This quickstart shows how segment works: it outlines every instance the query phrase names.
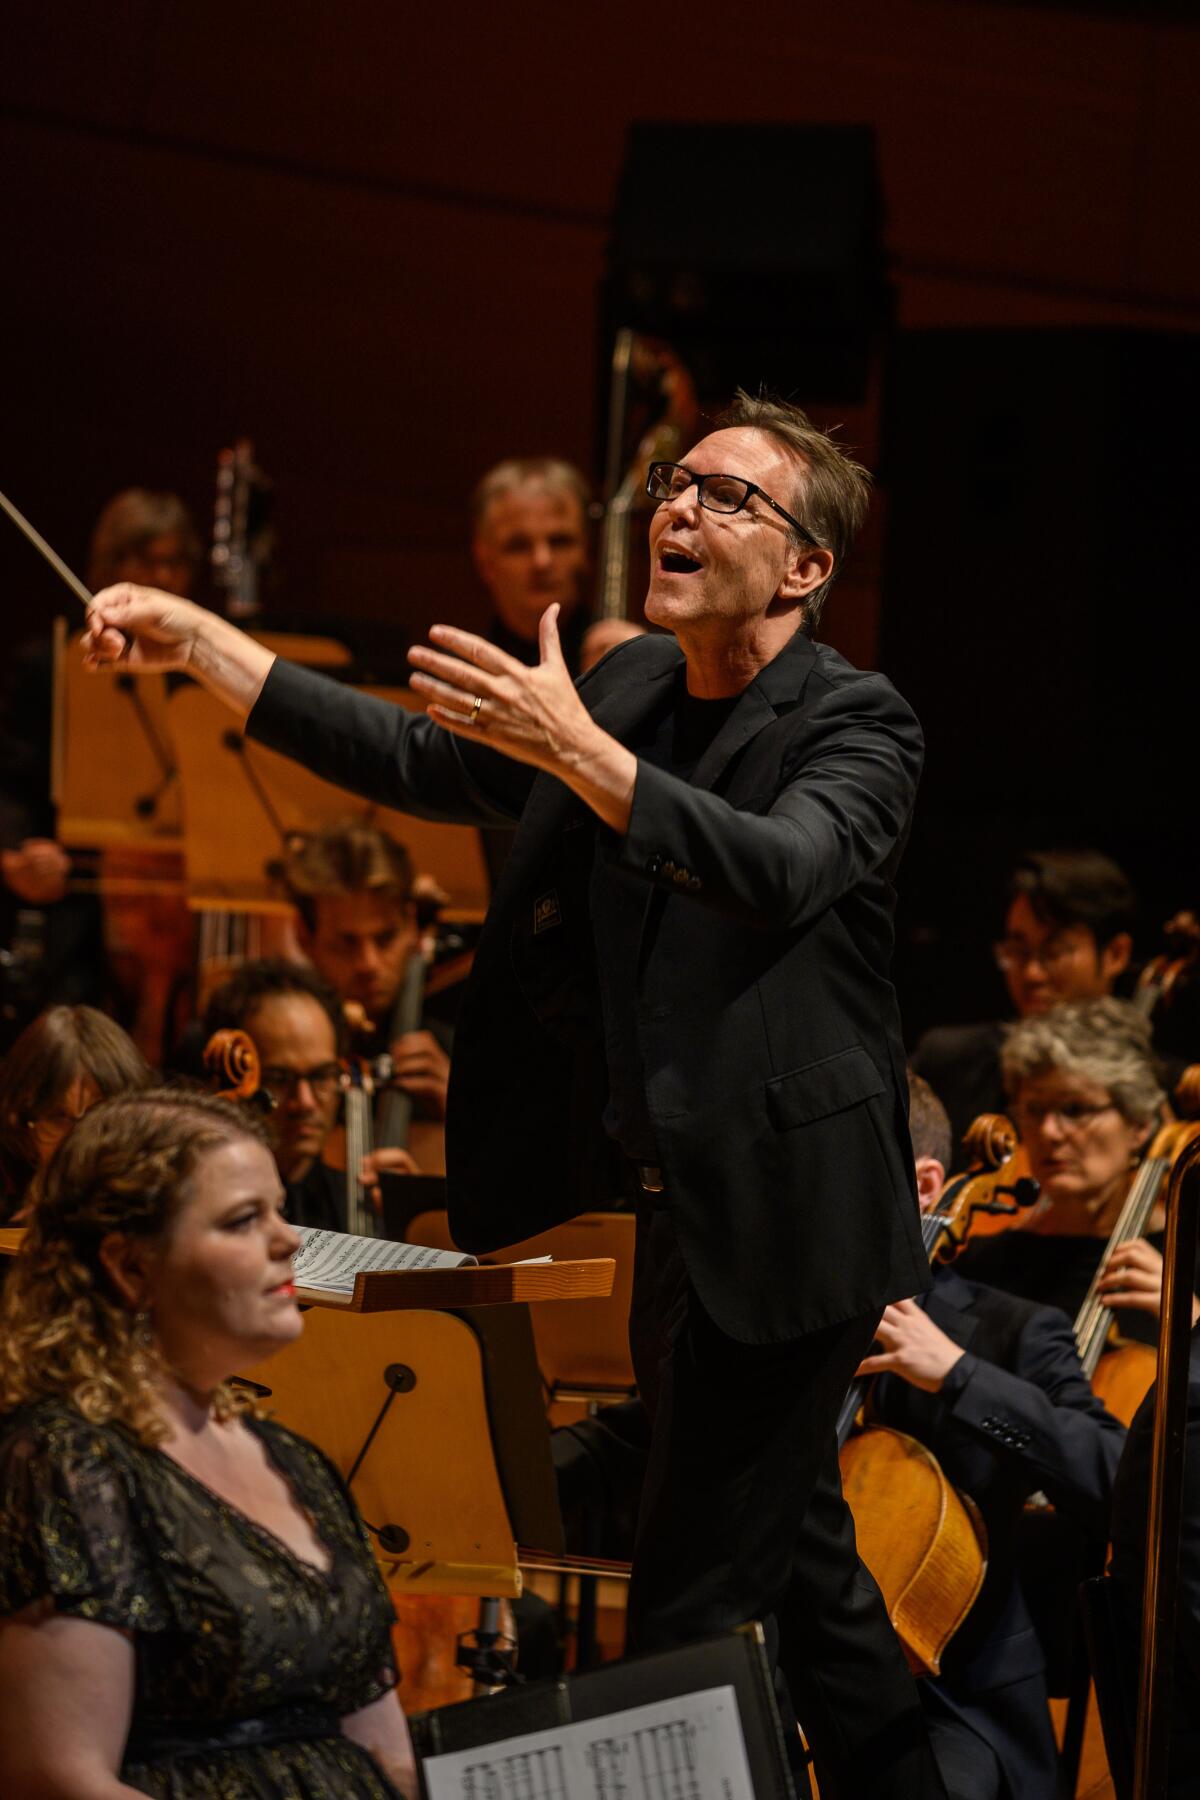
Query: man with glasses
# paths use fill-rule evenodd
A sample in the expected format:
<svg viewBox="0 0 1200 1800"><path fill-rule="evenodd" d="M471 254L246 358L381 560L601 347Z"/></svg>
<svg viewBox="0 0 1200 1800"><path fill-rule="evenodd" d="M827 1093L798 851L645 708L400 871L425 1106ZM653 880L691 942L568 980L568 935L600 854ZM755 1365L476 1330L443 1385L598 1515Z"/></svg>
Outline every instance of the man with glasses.
<svg viewBox="0 0 1200 1800"><path fill-rule="evenodd" d="M646 1651L698 1640L758 1618L812 1744L823 1800L943 1793L914 1691L874 1585L858 1563L839 1485L836 1412L885 1304L927 1287L906 1124L906 1075L889 965L894 877L908 829L923 748L915 717L883 677L860 673L815 638L822 606L868 506L868 475L796 407L743 396L677 465L652 470L648 620L664 630L620 646L575 688L562 658L553 604L540 618L538 663L531 668L482 638L442 625L410 657L430 715L420 719L276 661L226 622L144 590L115 588L93 603L92 659L184 668L249 719L248 732L333 780L436 819L519 825L460 1013L447 1125L451 1225L464 1248L503 1246L588 1208L617 1150L639 1210L639 1239L631 1335L653 1433L629 1602L629 1646ZM814 1667L812 1621L840 1646L836 1672Z"/></svg>
<svg viewBox="0 0 1200 1800"><path fill-rule="evenodd" d="M1136 898L1128 878L1115 863L1093 849L1026 853L1016 863L1007 883L1003 936L993 951L1017 1019L1041 1016L1059 1004L1110 996L1130 962ZM937 1027L924 1034L913 1051L912 1068L932 1085L949 1114L955 1143L955 1167L962 1165L962 1137L974 1118L985 1112L1004 1112L1005 1096L1000 1057L1005 1026L997 1020L980 1023Z"/></svg>
<svg viewBox="0 0 1200 1800"><path fill-rule="evenodd" d="M253 1040L261 1064L261 1084L276 1102L269 1118L273 1153L287 1193L287 1214L294 1224L343 1231L347 1229L345 1172L329 1166L323 1158L338 1116L343 1080L344 1016L336 993L314 972L281 960L266 959L245 963L211 998L204 1017L205 1041L220 1029L243 1029ZM377 1190L383 1181L415 1171L413 1162L404 1150L379 1150L367 1159L361 1175Z"/></svg>

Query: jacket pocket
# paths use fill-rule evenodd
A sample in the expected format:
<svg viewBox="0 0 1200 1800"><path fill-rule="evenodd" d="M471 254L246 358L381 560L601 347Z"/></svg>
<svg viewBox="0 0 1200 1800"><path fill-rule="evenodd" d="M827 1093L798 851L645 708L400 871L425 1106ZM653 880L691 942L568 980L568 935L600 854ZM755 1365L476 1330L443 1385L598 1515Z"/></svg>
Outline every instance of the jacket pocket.
<svg viewBox="0 0 1200 1800"><path fill-rule="evenodd" d="M846 1049L766 1083L767 1116L778 1131L809 1124L852 1107L887 1091L875 1065L866 1051L859 1045Z"/></svg>

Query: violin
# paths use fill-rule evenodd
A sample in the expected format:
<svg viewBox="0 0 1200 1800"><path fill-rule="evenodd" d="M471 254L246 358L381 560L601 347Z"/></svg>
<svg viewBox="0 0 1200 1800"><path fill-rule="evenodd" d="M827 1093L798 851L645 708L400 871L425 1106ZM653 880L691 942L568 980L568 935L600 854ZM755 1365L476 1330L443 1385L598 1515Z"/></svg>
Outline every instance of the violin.
<svg viewBox="0 0 1200 1800"><path fill-rule="evenodd" d="M1200 956L1200 918L1188 909L1175 914L1164 926L1165 951L1148 962L1139 976L1133 1002L1146 1016L1152 1016L1161 1009L1167 1010L1178 1000L1184 988L1194 979L1197 960Z"/></svg>
<svg viewBox="0 0 1200 1800"><path fill-rule="evenodd" d="M839 1419L838 1434L843 1490L854 1519L860 1555L877 1582L909 1665L917 1675L939 1673L945 1648L969 1612L983 1584L987 1563L986 1533L972 1500L951 1486L933 1454L920 1442L892 1428L868 1425L852 1437L854 1423L866 1397L869 1381L853 1383ZM923 1242L932 1265L946 1265L961 1251L977 1218L1016 1215L1037 1201L1037 1183L1011 1170L1017 1134L1003 1115L984 1115L968 1134L973 1161L965 1172L946 1184L938 1202L922 1219Z"/></svg>

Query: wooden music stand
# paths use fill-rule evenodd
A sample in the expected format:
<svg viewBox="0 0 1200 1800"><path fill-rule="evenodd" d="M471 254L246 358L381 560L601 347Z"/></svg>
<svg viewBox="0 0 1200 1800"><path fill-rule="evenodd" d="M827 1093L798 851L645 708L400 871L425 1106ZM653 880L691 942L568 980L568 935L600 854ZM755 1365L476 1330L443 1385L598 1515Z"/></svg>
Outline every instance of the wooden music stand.
<svg viewBox="0 0 1200 1800"><path fill-rule="evenodd" d="M405 843L417 868L432 875L452 898L443 915L451 920L476 920L486 911L489 888L479 835L473 828L434 824L353 797L278 754L246 739L220 703L195 685L178 689L171 698L171 722L183 791L183 828L192 903L197 909L234 907L268 913L291 911L270 878L269 865L283 855L287 836L352 817L375 824Z"/></svg>
<svg viewBox="0 0 1200 1800"><path fill-rule="evenodd" d="M160 675L103 670L93 674L84 669L78 633L68 639L61 629L55 635L54 704L52 749L59 838L66 845L106 846L134 844L165 851L178 851L182 842L182 807L166 680Z"/></svg>
<svg viewBox="0 0 1200 1800"><path fill-rule="evenodd" d="M336 669L349 667L354 659L349 647L335 639L303 632L278 632L254 629L249 633L255 640L277 656L310 669Z"/></svg>
<svg viewBox="0 0 1200 1800"><path fill-rule="evenodd" d="M273 1415L322 1447L342 1472L368 1525L385 1580L397 1591L515 1597L522 1591L518 1545L530 1544L553 1559L564 1547L528 1308L498 1302L496 1277L514 1270L468 1269L360 1275L351 1305L311 1307L303 1336L269 1361L240 1374L263 1390ZM479 1295L485 1305L429 1311L429 1275L444 1293ZM611 1284L612 1266L591 1264L567 1279L604 1292ZM551 1272L547 1264L522 1271L544 1287Z"/></svg>
<svg viewBox="0 0 1200 1800"><path fill-rule="evenodd" d="M519 1274L521 1259L549 1255L556 1261L542 1266L547 1273L579 1266L575 1258L611 1258L616 1268L608 1297L584 1309L548 1298L532 1317L539 1364L551 1402L551 1421L558 1424L578 1415L580 1408L629 1397L637 1390L627 1335L632 1290L636 1220L634 1213L588 1213L539 1235L493 1253L498 1267ZM454 1249L445 1211L417 1214L405 1229L409 1241L434 1248Z"/></svg>

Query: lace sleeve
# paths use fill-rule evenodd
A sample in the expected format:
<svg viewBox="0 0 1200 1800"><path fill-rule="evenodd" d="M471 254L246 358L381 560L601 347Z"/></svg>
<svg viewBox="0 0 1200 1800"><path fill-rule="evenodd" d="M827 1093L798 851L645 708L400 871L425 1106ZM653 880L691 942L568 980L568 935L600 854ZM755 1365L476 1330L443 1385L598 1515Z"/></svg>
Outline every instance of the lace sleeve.
<svg viewBox="0 0 1200 1800"><path fill-rule="evenodd" d="M130 1631L149 1632L164 1630L170 1622L140 1522L135 1465L129 1449L113 1429L92 1426L66 1406L44 1403L13 1416L0 1439L0 1617L16 1612L36 1601L49 1597L57 1610Z"/></svg>

